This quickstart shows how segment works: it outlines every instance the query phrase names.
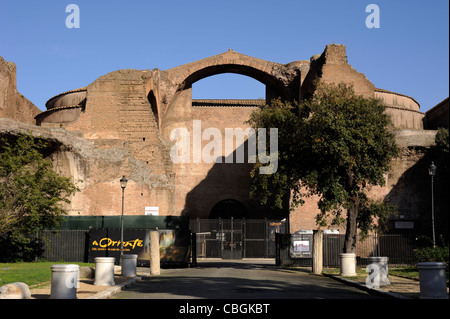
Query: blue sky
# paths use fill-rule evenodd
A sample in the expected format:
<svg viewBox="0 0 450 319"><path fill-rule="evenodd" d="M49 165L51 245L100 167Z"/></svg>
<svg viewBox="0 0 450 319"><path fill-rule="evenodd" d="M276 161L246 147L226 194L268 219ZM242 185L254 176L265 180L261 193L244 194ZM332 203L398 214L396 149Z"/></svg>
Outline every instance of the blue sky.
<svg viewBox="0 0 450 319"><path fill-rule="evenodd" d="M44 111L45 102L56 94L88 85L100 76L119 69L133 68L143 70L157 68L163 70L224 52L231 48L235 51L255 57L280 63L287 63L297 60L309 60L311 56L322 53L326 45L331 43L346 44L349 63L358 71L364 73L376 87L412 96L421 104L421 112L426 111L449 96L449 0L416 1L398 0L394 1L334 0L303 1L299 0L242 0L212 1L185 0L145 1L132 0L124 1L74 0L62 1L0 0L0 56L17 64L17 90ZM203 79L193 85L193 98L264 98L264 87L258 82L247 77L229 74ZM64 10L72 2L80 7L80 28L67 29L65 22L68 15ZM365 10L369 3L377 4L380 9L380 28L367 29L365 22L368 15Z"/></svg>

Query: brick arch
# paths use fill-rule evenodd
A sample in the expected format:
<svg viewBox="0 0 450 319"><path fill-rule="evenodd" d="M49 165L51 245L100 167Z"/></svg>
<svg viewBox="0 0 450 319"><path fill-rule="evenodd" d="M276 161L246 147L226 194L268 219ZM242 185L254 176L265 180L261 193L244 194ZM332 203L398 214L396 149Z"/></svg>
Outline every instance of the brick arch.
<svg viewBox="0 0 450 319"><path fill-rule="evenodd" d="M229 73L235 73L250 77L266 85L266 90L269 94L269 98L275 98L280 97L288 99L291 98L289 88L292 83L299 75L299 70L294 67L257 58L252 57L238 53L230 49L230 50L221 54L186 64L166 71L167 77L177 92L190 88L192 84L204 78L218 74Z"/></svg>
<svg viewBox="0 0 450 319"><path fill-rule="evenodd" d="M248 65L234 64L222 64L218 65L208 66L191 74L178 86L178 90L183 90L191 87L196 82L205 78L219 74L230 73L238 74L250 77L266 85L266 92L270 92L270 98L275 98L280 97L284 99L288 98L288 95L282 82L269 74L261 70Z"/></svg>

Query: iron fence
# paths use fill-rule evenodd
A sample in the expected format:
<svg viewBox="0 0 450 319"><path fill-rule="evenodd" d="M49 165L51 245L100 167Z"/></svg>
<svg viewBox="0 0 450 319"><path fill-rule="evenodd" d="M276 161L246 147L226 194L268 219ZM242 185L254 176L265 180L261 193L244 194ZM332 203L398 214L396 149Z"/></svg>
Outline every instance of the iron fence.
<svg viewBox="0 0 450 319"><path fill-rule="evenodd" d="M388 257L390 265L415 265L414 252L417 246L416 237L411 235L390 234L375 236L369 236L361 240L357 238L356 253L357 263L360 267L368 265L368 257L381 256ZM277 265L284 266L301 266L308 267L312 266L312 233L310 238L305 235L302 237L293 238L293 235L287 234L277 234L276 245L277 250L276 259ZM340 254L343 253L345 235L339 234L323 234L323 267L339 267L340 263ZM304 250L301 255L295 245L295 240L305 242L310 240L309 250Z"/></svg>
<svg viewBox="0 0 450 319"><path fill-rule="evenodd" d="M196 239L196 257L201 258L217 258L230 259L253 258L274 258L276 253L275 242L275 233L285 233L285 226L284 222L278 220L258 219L197 219L191 220L190 227L192 233L195 233Z"/></svg>
<svg viewBox="0 0 450 319"><path fill-rule="evenodd" d="M244 220L196 219L191 221L191 231L195 237L194 244L197 258L275 258L277 265L286 266L312 266L312 234L303 234L294 238L292 234L285 234L285 226L283 222L276 220ZM89 230L60 230L59 232L49 231L43 231L29 237L34 240L41 243L39 251L35 258L58 262L84 262L88 261L89 243ZM361 266L367 265L368 257L377 256L388 256L390 265L415 265L414 250L418 245L415 236L409 235L387 234L378 236L369 236L362 241L358 240L356 250L357 264ZM343 252L344 242L344 234L323 234L323 267L338 267L340 263L339 256ZM0 247L3 256L6 251L4 247Z"/></svg>
<svg viewBox="0 0 450 319"><path fill-rule="evenodd" d="M42 231L34 235L34 239L39 240L42 244L43 250L40 258L45 260L59 262L57 261L72 262L86 262L88 255L88 239L89 231L83 230L60 230L59 232L49 231Z"/></svg>

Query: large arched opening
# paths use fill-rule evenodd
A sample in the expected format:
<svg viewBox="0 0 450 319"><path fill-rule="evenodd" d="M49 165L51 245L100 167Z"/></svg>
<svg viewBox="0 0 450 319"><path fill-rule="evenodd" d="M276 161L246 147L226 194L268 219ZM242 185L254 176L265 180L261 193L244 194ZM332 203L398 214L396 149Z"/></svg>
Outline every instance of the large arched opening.
<svg viewBox="0 0 450 319"><path fill-rule="evenodd" d="M266 86L258 80L244 75L233 73L223 73L204 78L192 84L192 97L193 101L199 100L214 99L250 100L265 100L266 90Z"/></svg>
<svg viewBox="0 0 450 319"><path fill-rule="evenodd" d="M191 89L193 84L198 81L215 75L231 73L242 75L255 79L265 85L265 99L267 104L273 99L280 98L285 99L288 97L288 93L284 85L277 79L270 74L251 66L239 64L223 64L219 65L208 66L198 70L187 76L183 82L179 85L178 92L187 89Z"/></svg>
<svg viewBox="0 0 450 319"><path fill-rule="evenodd" d="M219 219L217 218L228 219L233 218L237 219L248 218L248 212L245 206L240 202L236 200L232 199L225 199L215 204L210 213L209 218L212 219Z"/></svg>

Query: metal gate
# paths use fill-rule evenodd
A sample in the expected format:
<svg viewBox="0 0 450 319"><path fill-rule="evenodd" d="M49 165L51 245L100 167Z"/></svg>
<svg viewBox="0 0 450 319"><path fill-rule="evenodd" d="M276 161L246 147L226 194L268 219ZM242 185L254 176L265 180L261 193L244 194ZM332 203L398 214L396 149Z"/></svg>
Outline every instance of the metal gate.
<svg viewBox="0 0 450 319"><path fill-rule="evenodd" d="M223 238L222 243L222 259L240 259L244 256L242 255L243 237L243 228L243 224L241 221L232 219L225 219L221 221L222 227L222 234Z"/></svg>
<svg viewBox="0 0 450 319"><path fill-rule="evenodd" d="M275 238L275 233L285 233L285 222L278 220L256 219L222 219L197 219L191 220L190 226L191 230L196 236L196 256L199 258L214 258L231 259L254 258L274 258L276 253Z"/></svg>

